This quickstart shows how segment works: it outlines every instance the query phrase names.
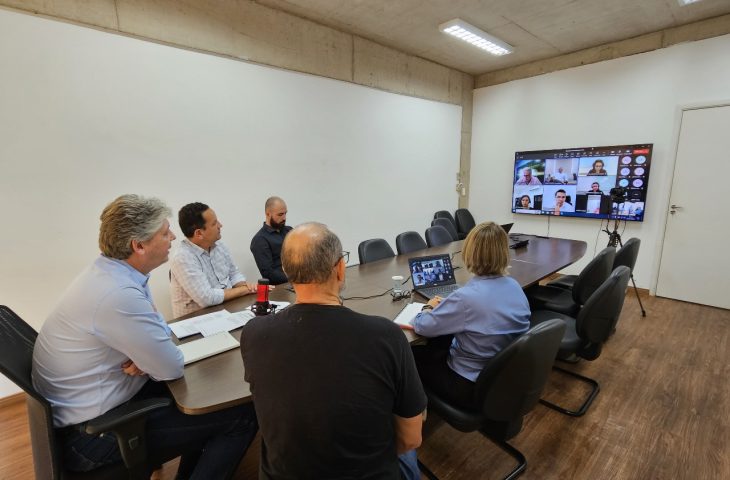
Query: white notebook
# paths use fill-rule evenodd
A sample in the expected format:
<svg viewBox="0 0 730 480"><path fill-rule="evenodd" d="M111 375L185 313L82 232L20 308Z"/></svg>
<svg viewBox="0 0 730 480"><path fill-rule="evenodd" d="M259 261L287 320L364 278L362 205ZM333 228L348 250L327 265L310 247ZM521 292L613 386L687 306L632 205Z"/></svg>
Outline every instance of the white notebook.
<svg viewBox="0 0 730 480"><path fill-rule="evenodd" d="M185 365L217 354L238 347L239 343L229 332L222 332L217 334L192 341L178 346L183 353Z"/></svg>
<svg viewBox="0 0 730 480"><path fill-rule="evenodd" d="M394 322L402 328L409 329L413 329L412 321L416 316L416 315L421 312L422 308L425 304L417 302L413 302L406 305L394 320Z"/></svg>

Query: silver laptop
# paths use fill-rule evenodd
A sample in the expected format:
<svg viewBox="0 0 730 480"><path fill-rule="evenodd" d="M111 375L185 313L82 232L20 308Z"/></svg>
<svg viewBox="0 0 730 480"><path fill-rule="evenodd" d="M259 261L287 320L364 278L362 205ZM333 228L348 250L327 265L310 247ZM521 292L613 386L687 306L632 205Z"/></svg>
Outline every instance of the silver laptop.
<svg viewBox="0 0 730 480"><path fill-rule="evenodd" d="M451 259L449 254L442 254L429 256L409 258L409 266L412 277L413 286L413 290L425 297L430 299L436 296L444 297L460 287L456 283Z"/></svg>

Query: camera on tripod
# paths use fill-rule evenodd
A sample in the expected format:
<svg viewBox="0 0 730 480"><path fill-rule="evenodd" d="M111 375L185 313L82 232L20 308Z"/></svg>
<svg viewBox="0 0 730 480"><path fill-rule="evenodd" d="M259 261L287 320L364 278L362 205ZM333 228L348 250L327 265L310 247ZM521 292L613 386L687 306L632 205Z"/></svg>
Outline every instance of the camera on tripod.
<svg viewBox="0 0 730 480"><path fill-rule="evenodd" d="M614 187L610 189L610 194L612 202L620 204L620 203L624 203L627 197L628 191L623 187Z"/></svg>

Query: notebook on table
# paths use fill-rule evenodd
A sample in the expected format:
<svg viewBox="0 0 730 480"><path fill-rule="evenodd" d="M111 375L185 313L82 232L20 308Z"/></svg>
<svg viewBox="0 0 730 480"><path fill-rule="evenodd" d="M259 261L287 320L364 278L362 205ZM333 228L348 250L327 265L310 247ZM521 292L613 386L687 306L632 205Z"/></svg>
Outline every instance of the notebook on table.
<svg viewBox="0 0 730 480"><path fill-rule="evenodd" d="M221 353L239 346L239 342L229 332L222 332L214 335L195 340L177 346L182 351L185 365Z"/></svg>
<svg viewBox="0 0 730 480"><path fill-rule="evenodd" d="M451 259L449 254L441 254L428 256L409 258L409 264L413 285L413 290L425 297L430 299L436 296L444 297L460 287L456 283Z"/></svg>

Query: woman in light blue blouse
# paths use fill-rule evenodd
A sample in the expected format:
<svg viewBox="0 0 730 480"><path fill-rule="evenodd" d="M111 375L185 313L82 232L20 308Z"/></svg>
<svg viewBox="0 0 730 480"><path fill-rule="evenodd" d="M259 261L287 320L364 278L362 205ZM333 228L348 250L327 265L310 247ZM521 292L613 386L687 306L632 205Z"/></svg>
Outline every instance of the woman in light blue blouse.
<svg viewBox="0 0 730 480"><path fill-rule="evenodd" d="M443 299L436 297L428 302L413 321L415 333L427 337L440 337L431 339L427 345L414 347L413 352L422 382L431 390L463 408L476 408L473 401L475 381L489 360L529 328L530 311L528 301L520 285L506 273L510 259L507 235L499 225L493 222L485 222L473 228L464 241L462 252L464 264L475 276L463 286Z"/></svg>

